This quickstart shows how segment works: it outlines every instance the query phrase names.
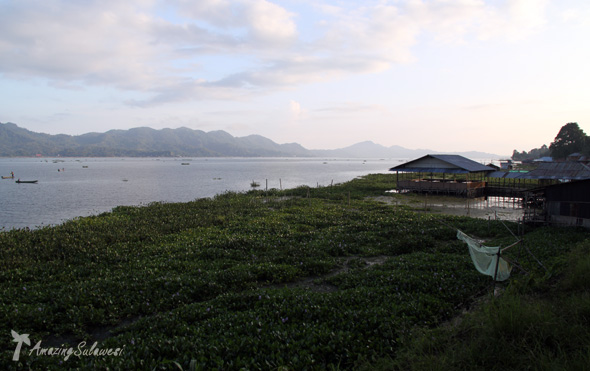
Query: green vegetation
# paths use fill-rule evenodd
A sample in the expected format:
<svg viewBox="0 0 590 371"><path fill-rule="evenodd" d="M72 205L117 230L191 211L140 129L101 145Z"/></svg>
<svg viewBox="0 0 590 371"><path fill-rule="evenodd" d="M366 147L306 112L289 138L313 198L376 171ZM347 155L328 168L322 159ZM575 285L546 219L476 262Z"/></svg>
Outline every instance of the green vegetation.
<svg viewBox="0 0 590 371"><path fill-rule="evenodd" d="M585 155L590 155L590 139L583 131L576 122L572 123L569 123L563 126L549 147L551 154L554 158L561 159L567 158L570 154L577 153L582 153Z"/></svg>
<svg viewBox="0 0 590 371"><path fill-rule="evenodd" d="M573 251L560 257L567 256L567 264L554 270L560 273L550 279L530 279L512 282L502 297L492 299L479 309L463 317L461 322L455 326L443 326L433 329L416 329L408 347L396 355L396 359L382 359L380 365L387 369L412 370L442 369L447 370L520 370L525 369L548 370L586 370L590 361L590 242L586 240L578 245Z"/></svg>
<svg viewBox="0 0 590 371"><path fill-rule="evenodd" d="M59 226L34 230L16 230L0 233L0 365L4 368L59 369L68 368L157 369L281 369L432 368L439 363L460 369L495 368L502 352L523 353L507 368L541 368L552 363L551 355L558 354L557 362L574 365L590 361L588 347L588 234L586 230L545 228L529 229L525 236L526 246L552 274L548 274L526 250L512 249L507 257L518 262L528 274L516 269L502 296L489 301L492 281L474 270L466 246L456 239L455 227L497 245L507 246L515 240L506 227L516 231L516 225L468 218L415 213L404 206L392 206L367 199L393 187L395 174L366 176L334 187L230 193L186 203L156 203L143 207L120 207L98 216L75 219ZM40 339L41 347L74 348L84 339L89 349L96 340L100 349L123 349L112 356L41 356L32 351ZM23 344L18 363L11 360L16 346L10 331L29 335L31 345ZM447 325L478 302L479 308L454 327ZM467 351L461 347L463 339L481 336ZM574 297L562 314L559 304ZM565 339L574 325L573 339ZM570 327L557 321L561 315ZM491 343L497 348L480 350Z"/></svg>
<svg viewBox="0 0 590 371"><path fill-rule="evenodd" d="M570 154L579 153L583 155L590 156L590 137L579 127L578 123L573 122L562 126L554 140L549 146L543 145L539 148L532 149L529 152L525 151L520 152L516 150L514 150L511 158L517 161L532 160L547 156L556 159L566 159Z"/></svg>
<svg viewBox="0 0 590 371"><path fill-rule="evenodd" d="M535 148L528 151L524 151L520 152L514 149L512 156L511 155L512 160L518 161L529 160L533 160L538 159L544 157L551 157L551 152L547 145L543 144L540 148Z"/></svg>

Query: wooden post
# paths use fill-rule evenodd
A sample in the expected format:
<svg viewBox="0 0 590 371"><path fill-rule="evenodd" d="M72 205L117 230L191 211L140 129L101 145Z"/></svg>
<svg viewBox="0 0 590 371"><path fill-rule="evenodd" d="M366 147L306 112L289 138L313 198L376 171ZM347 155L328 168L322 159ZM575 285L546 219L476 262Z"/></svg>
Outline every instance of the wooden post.
<svg viewBox="0 0 590 371"><path fill-rule="evenodd" d="M496 286L498 269L499 267L499 263L501 251L501 250L498 246L498 251L496 257L497 260L495 269L494 278L494 295L495 297Z"/></svg>

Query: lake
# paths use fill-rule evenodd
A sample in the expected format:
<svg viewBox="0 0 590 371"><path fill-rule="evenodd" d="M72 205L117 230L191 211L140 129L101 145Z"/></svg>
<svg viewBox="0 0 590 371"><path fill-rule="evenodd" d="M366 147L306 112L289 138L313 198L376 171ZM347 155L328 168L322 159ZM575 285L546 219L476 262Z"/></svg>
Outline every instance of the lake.
<svg viewBox="0 0 590 371"><path fill-rule="evenodd" d="M169 202L187 202L195 199L214 196L227 191L250 191L253 180L261 185L258 189L272 188L287 189L303 185L314 187L340 183L371 173L387 173L388 169L399 164L401 159L331 159L309 158L86 158L0 158L0 175L7 176L14 171L15 179L1 179L0 184L0 229L33 228L57 224L76 217L93 215L109 211L119 205L141 205L156 201ZM17 184L14 180L38 180L38 184Z"/></svg>

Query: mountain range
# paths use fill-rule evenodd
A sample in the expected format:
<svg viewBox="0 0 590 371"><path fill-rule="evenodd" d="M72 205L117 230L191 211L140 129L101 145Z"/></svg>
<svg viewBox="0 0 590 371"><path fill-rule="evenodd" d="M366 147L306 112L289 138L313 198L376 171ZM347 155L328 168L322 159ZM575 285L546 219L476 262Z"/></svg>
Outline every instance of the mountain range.
<svg viewBox="0 0 590 371"><path fill-rule="evenodd" d="M278 144L269 139L259 135L251 135L243 137L235 137L222 130L207 132L185 128L156 130L151 128L141 127L124 130L111 130L104 133L93 132L74 136L62 134L55 135L33 132L20 127L13 123L0 123L0 157L25 157L39 155L49 157L171 157L175 156L214 157L330 157L353 158L411 158L438 152L426 149L409 149L399 146L386 147L369 141L358 143L345 148L330 150L309 150L296 143ZM499 158L500 156L488 153L472 151L473 152L453 152L471 158Z"/></svg>

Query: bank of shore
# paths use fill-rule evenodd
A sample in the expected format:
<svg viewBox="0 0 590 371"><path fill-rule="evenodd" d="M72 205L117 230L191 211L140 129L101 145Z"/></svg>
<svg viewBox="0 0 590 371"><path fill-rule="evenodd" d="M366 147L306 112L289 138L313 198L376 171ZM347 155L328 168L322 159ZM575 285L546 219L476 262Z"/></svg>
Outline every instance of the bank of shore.
<svg viewBox="0 0 590 371"><path fill-rule="evenodd" d="M446 336L431 332L472 308L479 298L493 293L493 279L476 271L464 243L456 239L456 228L493 246L512 245L514 223L429 212L419 198L397 206L373 200L381 196L403 202L387 193L394 178L390 175L372 175L331 187L229 193L186 203L156 203L141 207L124 206L97 216L76 219L55 227L0 232L0 306L0 359L2 369L173 369L372 369L433 369L437 363L456 370L479 364L480 369L543 369L541 362L557 349L556 362L589 361L590 340L586 314L590 312L587 272L584 265L569 275L567 268L589 263L587 252L588 231L543 227L526 230L526 249L510 249L504 257L518 264L499 299L494 299L475 322L483 331L468 327L470 338L483 334L466 353L460 332ZM39 349L79 349L82 343L104 350L112 349L111 355L49 356L34 349L40 340ZM519 305L519 300L530 302L521 292L541 295L550 291L555 301L541 307ZM494 349L494 355L516 348L523 357L488 357L487 348ZM25 333L31 344L21 341L19 361L12 361L17 345L13 338L23 339ZM454 352L444 359L445 346ZM507 314L499 319L487 314ZM560 277L572 277L564 284Z"/></svg>

